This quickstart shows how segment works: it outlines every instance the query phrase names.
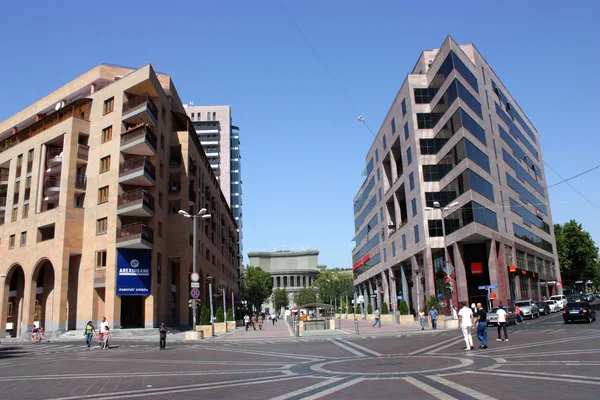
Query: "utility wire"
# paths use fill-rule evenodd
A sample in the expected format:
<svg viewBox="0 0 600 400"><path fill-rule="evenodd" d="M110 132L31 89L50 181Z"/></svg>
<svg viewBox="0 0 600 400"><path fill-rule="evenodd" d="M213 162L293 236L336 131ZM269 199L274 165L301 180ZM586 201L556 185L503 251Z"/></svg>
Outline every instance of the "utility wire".
<svg viewBox="0 0 600 400"><path fill-rule="evenodd" d="M574 178L565 179L555 170L546 162L544 160L544 164L554 172L561 180L565 183L570 187L581 197L586 201L592 206L598 210L600 211L600 206L594 202L575 188L569 181L570 180ZM598 167L592 168L595 169L600 167L600 166L596 166ZM582 173L583 174L578 174L580 175L584 174Z"/></svg>

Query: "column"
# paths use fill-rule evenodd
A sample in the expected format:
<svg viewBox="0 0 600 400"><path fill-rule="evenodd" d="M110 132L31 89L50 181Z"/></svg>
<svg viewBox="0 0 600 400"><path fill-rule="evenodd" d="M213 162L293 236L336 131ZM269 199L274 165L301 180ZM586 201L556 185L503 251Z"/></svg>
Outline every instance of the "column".
<svg viewBox="0 0 600 400"><path fill-rule="evenodd" d="M405 268L407 267L403 264L401 264L400 271L401 284L402 288L403 298L407 303L409 309L409 311L411 306L412 300L409 296L409 289Z"/></svg>
<svg viewBox="0 0 600 400"><path fill-rule="evenodd" d="M423 271L423 275L424 273L426 287L425 288L426 295L426 299L428 299L432 296L436 296L435 289L434 270L432 257L431 252L431 247L426 247L423 251L423 264L424 262Z"/></svg>
<svg viewBox="0 0 600 400"><path fill-rule="evenodd" d="M362 312L363 316L366 316L367 309L367 305L369 301L369 298L367 292L367 284L366 282L362 284L363 303L361 305Z"/></svg>
<svg viewBox="0 0 600 400"><path fill-rule="evenodd" d="M421 280L423 277L422 270L417 262L416 256L413 254L411 257L411 264L413 280L413 288L414 304L416 304L416 308L415 308L417 316L419 311L425 309L425 304L424 300L425 298L423 285L421 284Z"/></svg>
<svg viewBox="0 0 600 400"><path fill-rule="evenodd" d="M44 198L43 188L44 180L43 178L46 171L46 163L47 147L44 143L42 146L40 163L39 168L39 173L38 177L39 179L38 186L38 190L36 194L37 198L36 199L36 206L35 210L36 214L40 214L42 207L42 202Z"/></svg>
<svg viewBox="0 0 600 400"><path fill-rule="evenodd" d="M459 302L466 301L469 307L471 303L468 293L468 288L466 274L466 270L463 259L461 249L462 246L455 242L452 245L454 256L454 263L456 280L456 284L455 291L457 291L458 299ZM461 305L457 304L457 307L460 311Z"/></svg>
<svg viewBox="0 0 600 400"><path fill-rule="evenodd" d="M496 252L498 260L498 297L499 301L502 301L504 305L510 304L510 290L509 285L508 264L508 260L505 259L505 244L498 242Z"/></svg>
<svg viewBox="0 0 600 400"><path fill-rule="evenodd" d="M388 281L385 270L381 272L382 287L384 291L383 297L382 301L387 303L389 312L391 312L393 308L392 309L393 305L390 299L390 293Z"/></svg>
<svg viewBox="0 0 600 400"><path fill-rule="evenodd" d="M397 279L392 268L391 268L387 271L389 271L389 280L390 278L389 287L390 308L390 312L394 311L398 311L397 291L396 286L396 279Z"/></svg>
<svg viewBox="0 0 600 400"><path fill-rule="evenodd" d="M368 281L369 295L368 300L369 298L369 304L371 305L372 311L373 313L376 308L375 300L377 300L373 297L371 297L374 291L374 285L372 279L369 279Z"/></svg>

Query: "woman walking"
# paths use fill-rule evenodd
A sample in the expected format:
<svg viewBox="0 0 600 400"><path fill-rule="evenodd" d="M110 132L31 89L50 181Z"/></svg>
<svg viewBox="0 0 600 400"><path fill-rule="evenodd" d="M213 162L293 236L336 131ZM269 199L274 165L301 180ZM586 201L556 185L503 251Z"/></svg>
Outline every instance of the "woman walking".
<svg viewBox="0 0 600 400"><path fill-rule="evenodd" d="M423 310L420 310L419 313L419 320L422 330L424 330L425 314Z"/></svg>
<svg viewBox="0 0 600 400"><path fill-rule="evenodd" d="M95 329L92 323L92 321L88 321L84 331L84 335L86 339L86 342L88 350L91 348L91 343L93 335L95 335Z"/></svg>

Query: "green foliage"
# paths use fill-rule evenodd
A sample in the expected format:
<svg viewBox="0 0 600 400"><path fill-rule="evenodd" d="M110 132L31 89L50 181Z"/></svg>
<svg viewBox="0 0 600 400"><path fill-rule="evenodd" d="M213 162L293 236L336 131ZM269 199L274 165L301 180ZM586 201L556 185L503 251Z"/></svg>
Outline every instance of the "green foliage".
<svg viewBox="0 0 600 400"><path fill-rule="evenodd" d="M371 303L369 303L367 309L367 314L371 314L373 313L373 309Z"/></svg>
<svg viewBox="0 0 600 400"><path fill-rule="evenodd" d="M408 315L409 313L409 309L408 304L406 301L402 300L401 302L400 300L399 307L400 315Z"/></svg>
<svg viewBox="0 0 600 400"><path fill-rule="evenodd" d="M271 295L273 283L270 274L261 269L260 267L249 266L244 269L242 276L242 281L243 285L242 289L243 293L243 298L247 300L250 306L250 310L260 311L262 303Z"/></svg>
<svg viewBox="0 0 600 400"><path fill-rule="evenodd" d="M382 302L382 306L381 313L382 315L386 315L390 313L389 312L388 306L386 302Z"/></svg>
<svg viewBox="0 0 600 400"><path fill-rule="evenodd" d="M210 318L210 313L209 309L205 306L203 306L201 310L200 317L200 325L210 325L210 321L211 317Z"/></svg>
<svg viewBox="0 0 600 400"><path fill-rule="evenodd" d="M224 322L224 312L222 307L219 307L216 312L216 317L215 322L220 323Z"/></svg>
<svg viewBox="0 0 600 400"><path fill-rule="evenodd" d="M272 310L277 313L279 313L280 312L282 308L288 307L289 303L289 298L285 290L280 288L278 288L274 291L273 296L273 302L275 310Z"/></svg>
<svg viewBox="0 0 600 400"><path fill-rule="evenodd" d="M580 280L595 279L598 273L598 248L589 233L582 229L582 225L572 220L563 225L555 224L554 228L561 274L562 279L566 285L573 286L574 282Z"/></svg>
<svg viewBox="0 0 600 400"><path fill-rule="evenodd" d="M294 296L294 301L297 306L301 306L312 303L315 303L317 300L315 292L312 288L301 288Z"/></svg>
<svg viewBox="0 0 600 400"><path fill-rule="evenodd" d="M362 314L362 309L360 304L358 304L356 310L356 314Z"/></svg>
<svg viewBox="0 0 600 400"><path fill-rule="evenodd" d="M235 320L233 318L233 309L231 308L227 310L227 321L231 321Z"/></svg>
<svg viewBox="0 0 600 400"><path fill-rule="evenodd" d="M439 302L438 298L434 295L431 295L426 304L426 314L430 309L431 311L432 305L439 313L440 309Z"/></svg>
<svg viewBox="0 0 600 400"><path fill-rule="evenodd" d="M335 299L345 298L347 296L352 298L354 291L352 274L341 272L344 270L334 270L326 269L320 273L314 283L314 285L318 290L319 299L323 302L329 303L333 303Z"/></svg>

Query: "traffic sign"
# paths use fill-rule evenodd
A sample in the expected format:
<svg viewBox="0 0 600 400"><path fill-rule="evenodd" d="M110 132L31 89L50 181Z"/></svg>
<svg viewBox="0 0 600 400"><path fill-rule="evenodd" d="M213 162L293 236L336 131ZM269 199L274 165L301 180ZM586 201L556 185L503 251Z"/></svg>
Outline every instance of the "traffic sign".
<svg viewBox="0 0 600 400"><path fill-rule="evenodd" d="M200 287L200 283L198 282L191 282L191 288L198 288Z"/></svg>
<svg viewBox="0 0 600 400"><path fill-rule="evenodd" d="M446 275L450 275L454 271L454 267L450 263L446 263L443 269L446 274Z"/></svg>
<svg viewBox="0 0 600 400"><path fill-rule="evenodd" d="M200 277L198 273L197 272L193 272L190 277L193 282L199 282Z"/></svg>
<svg viewBox="0 0 600 400"><path fill-rule="evenodd" d="M196 299L200 297L200 290L198 288L194 288L191 290L191 294L192 298Z"/></svg>
<svg viewBox="0 0 600 400"><path fill-rule="evenodd" d="M479 291L480 290L484 290L495 289L499 286L495 285L486 285L482 286L478 286Z"/></svg>
<svg viewBox="0 0 600 400"><path fill-rule="evenodd" d="M447 305L447 301L445 300L440 300L439 304L441 308L442 307L446 307Z"/></svg>
<svg viewBox="0 0 600 400"><path fill-rule="evenodd" d="M397 300L403 300L403 296L399 295L401 296L397 296Z"/></svg>

